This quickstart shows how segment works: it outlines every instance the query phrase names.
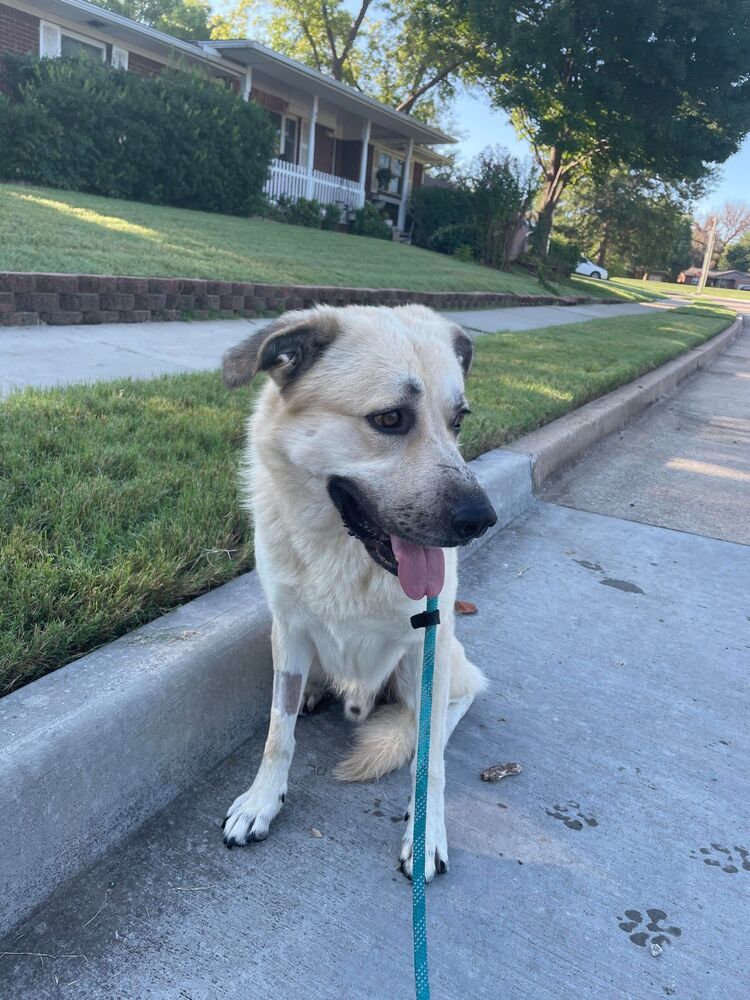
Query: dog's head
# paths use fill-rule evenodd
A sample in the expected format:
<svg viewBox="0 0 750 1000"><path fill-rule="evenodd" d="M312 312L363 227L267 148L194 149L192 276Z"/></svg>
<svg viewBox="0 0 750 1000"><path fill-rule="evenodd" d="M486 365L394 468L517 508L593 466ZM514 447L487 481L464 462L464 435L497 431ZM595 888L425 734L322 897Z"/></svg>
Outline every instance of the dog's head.
<svg viewBox="0 0 750 1000"><path fill-rule="evenodd" d="M431 551L466 544L496 522L495 512L460 453L458 443L461 423L468 409L463 385L473 359L473 342L461 328L423 306L391 308L351 307L337 309L326 307L288 313L225 354L222 374L230 388L248 383L259 371L267 372L276 384L274 447L283 451L286 461L324 485L347 530L359 539L376 562L393 573L410 570L430 574Z"/></svg>

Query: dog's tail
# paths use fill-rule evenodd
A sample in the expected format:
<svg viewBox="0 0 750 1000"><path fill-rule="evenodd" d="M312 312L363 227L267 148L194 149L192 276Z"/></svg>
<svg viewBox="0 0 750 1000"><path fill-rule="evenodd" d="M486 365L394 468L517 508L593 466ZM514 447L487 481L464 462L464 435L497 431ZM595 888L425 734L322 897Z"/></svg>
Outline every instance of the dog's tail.
<svg viewBox="0 0 750 1000"><path fill-rule="evenodd" d="M376 780L391 771L399 768L409 761L414 752L415 734L415 721L413 713L404 705L396 703L383 706L358 728L352 752L335 767L333 776L341 781L365 781Z"/></svg>

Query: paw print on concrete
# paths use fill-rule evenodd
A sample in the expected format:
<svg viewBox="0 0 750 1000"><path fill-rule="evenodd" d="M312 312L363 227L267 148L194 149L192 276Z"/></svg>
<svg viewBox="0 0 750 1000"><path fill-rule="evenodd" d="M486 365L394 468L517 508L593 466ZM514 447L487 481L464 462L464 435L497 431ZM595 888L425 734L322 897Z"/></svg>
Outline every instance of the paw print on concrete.
<svg viewBox="0 0 750 1000"><path fill-rule="evenodd" d="M735 874L741 869L750 872L750 852L747 848L736 846L731 849L716 843L711 843L710 847L700 847L699 852L703 857L704 864L713 867L719 867L724 873ZM695 859L698 855L691 851L691 857Z"/></svg>
<svg viewBox="0 0 750 1000"><path fill-rule="evenodd" d="M547 815L563 822L567 828L578 831L583 830L584 823L590 827L598 827L598 822L593 815L587 815L580 811L581 807L579 803L574 801L570 801L563 805L556 804L546 810Z"/></svg>
<svg viewBox="0 0 750 1000"><path fill-rule="evenodd" d="M646 917L639 911L633 910L625 910L624 918L618 917L618 925L621 929L629 934L630 941L636 945L643 947L650 943L652 954L659 955L665 944L671 944L673 939L681 936L681 928L674 926L661 926L667 919L667 915L662 909L652 908L645 911ZM643 924L647 917L648 921L643 929Z"/></svg>

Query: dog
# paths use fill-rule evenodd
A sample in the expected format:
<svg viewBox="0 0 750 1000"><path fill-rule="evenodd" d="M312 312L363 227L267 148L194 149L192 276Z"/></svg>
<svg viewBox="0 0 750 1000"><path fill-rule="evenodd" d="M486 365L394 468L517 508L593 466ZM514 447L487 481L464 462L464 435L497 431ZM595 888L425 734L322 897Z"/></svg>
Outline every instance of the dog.
<svg viewBox="0 0 750 1000"><path fill-rule="evenodd" d="M458 450L461 421L469 411L463 387L473 359L473 342L462 329L427 307L414 305L398 307L319 307L290 312L228 351L223 358L223 381L232 388L247 384L260 372L269 374L249 421L243 475L246 503L254 520L257 570L272 612L273 693L269 729L261 764L251 787L232 802L224 822L224 842L231 847L265 839L285 800L298 712L312 709L327 685L343 698L345 715L359 726L352 753L337 766L336 777L345 781L372 780L412 760L412 795L400 857L403 874L412 876L414 760L424 632L412 629L409 618L422 609L425 596L441 596L435 663L426 837L426 881L448 869L448 853L444 814L444 748L452 732L486 682L480 670L468 660L453 631L457 580L457 546L465 545L497 522L494 509Z"/></svg>

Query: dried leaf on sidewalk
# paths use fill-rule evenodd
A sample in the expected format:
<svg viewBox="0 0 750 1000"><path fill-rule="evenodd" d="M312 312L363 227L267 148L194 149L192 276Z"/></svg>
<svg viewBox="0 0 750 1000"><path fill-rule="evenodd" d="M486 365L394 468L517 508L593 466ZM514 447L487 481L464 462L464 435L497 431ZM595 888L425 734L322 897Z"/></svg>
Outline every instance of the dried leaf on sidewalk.
<svg viewBox="0 0 750 1000"><path fill-rule="evenodd" d="M509 762L493 765L488 767L481 772L480 776L483 781L490 782L497 782L503 778L521 773L522 769L520 763Z"/></svg>
<svg viewBox="0 0 750 1000"><path fill-rule="evenodd" d="M457 599L454 604L454 608L457 615L472 615L477 613L477 606L471 602Z"/></svg>
<svg viewBox="0 0 750 1000"><path fill-rule="evenodd" d="M322 838L323 834L318 828L312 827L310 831L311 836L315 838Z"/></svg>

